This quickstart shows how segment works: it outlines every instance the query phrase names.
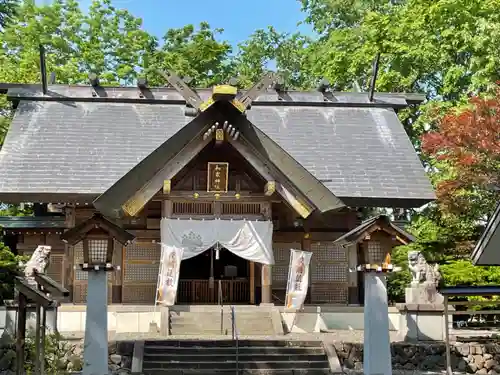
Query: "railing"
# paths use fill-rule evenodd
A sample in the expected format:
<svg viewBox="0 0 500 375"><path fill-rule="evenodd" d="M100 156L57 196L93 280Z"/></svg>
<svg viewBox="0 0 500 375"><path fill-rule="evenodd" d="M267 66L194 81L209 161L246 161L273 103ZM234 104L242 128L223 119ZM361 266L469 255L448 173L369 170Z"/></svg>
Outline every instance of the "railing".
<svg viewBox="0 0 500 375"><path fill-rule="evenodd" d="M220 326L220 332L222 336L224 333L224 323L223 325L224 318L223 314L224 310L223 303L222 289L221 280L218 280L218 303L220 307L220 319L221 321Z"/></svg>
<svg viewBox="0 0 500 375"><path fill-rule="evenodd" d="M239 344L237 328L236 322L235 307L231 305L232 330L232 338L235 342L236 352L236 375L240 374L239 373Z"/></svg>
<svg viewBox="0 0 500 375"><path fill-rule="evenodd" d="M226 303L249 303L250 299L250 285L249 280L245 279L237 280L220 280L221 289L219 290L210 287L209 280L197 279L179 279L178 300L177 298L178 303L200 303L217 304L219 300L220 292L221 291Z"/></svg>

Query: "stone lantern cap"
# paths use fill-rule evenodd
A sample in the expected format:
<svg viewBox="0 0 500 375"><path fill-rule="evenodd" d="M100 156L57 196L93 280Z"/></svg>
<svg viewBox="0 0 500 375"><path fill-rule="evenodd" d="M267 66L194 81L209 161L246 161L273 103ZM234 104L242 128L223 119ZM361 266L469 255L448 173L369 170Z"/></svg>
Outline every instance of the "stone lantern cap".
<svg viewBox="0 0 500 375"><path fill-rule="evenodd" d="M62 240L72 246L80 242L92 231L96 229L100 229L107 233L111 237L125 246L131 243L135 238L135 236L114 223L110 221L100 214L96 212L91 218L68 230L61 235Z"/></svg>

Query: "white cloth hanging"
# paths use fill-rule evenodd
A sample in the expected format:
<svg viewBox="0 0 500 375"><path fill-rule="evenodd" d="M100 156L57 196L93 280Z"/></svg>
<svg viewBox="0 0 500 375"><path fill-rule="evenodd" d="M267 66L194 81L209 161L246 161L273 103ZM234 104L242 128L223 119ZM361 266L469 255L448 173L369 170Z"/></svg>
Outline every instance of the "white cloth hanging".
<svg viewBox="0 0 500 375"><path fill-rule="evenodd" d="M274 264L274 259L272 245L273 226L271 221L227 220L216 219L214 220L194 220L192 219L184 220L161 218L161 241L163 246L182 248L183 259L188 259L198 255L215 245L217 242L222 246L236 255L247 260L270 265Z"/></svg>

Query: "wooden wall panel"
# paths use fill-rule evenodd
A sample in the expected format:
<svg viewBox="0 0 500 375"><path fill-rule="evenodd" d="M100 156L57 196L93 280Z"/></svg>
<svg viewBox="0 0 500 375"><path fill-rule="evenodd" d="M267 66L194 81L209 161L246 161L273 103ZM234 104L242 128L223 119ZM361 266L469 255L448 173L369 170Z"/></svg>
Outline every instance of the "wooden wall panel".
<svg viewBox="0 0 500 375"><path fill-rule="evenodd" d="M123 249L123 278L122 299L123 303L138 304L154 304L156 292L161 252L161 246L158 242L136 240L136 242Z"/></svg>

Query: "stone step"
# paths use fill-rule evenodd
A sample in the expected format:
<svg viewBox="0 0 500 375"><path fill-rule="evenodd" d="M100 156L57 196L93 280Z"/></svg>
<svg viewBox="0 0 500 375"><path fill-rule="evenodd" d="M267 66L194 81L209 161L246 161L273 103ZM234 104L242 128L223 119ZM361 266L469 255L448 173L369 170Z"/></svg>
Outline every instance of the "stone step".
<svg viewBox="0 0 500 375"><path fill-rule="evenodd" d="M177 356L202 355L212 355L216 356L221 355L236 355L236 347L176 347L154 346L144 346L144 355L148 354L155 355L173 355ZM263 354L291 356L304 355L325 355L325 350L321 347L255 347L239 347L238 351L240 355L250 355Z"/></svg>
<svg viewBox="0 0 500 375"><path fill-rule="evenodd" d="M207 362L214 362L221 363L235 361L236 353L226 354L215 354L212 352L204 354L187 354L181 355L177 353L148 353L144 353L143 361L147 361L149 363L170 363L175 367L175 363L182 363L186 362L190 363ZM307 361L316 362L325 361L325 354L318 354L314 355L310 354L295 354L297 353L287 355L282 353L238 353L238 360L241 362L250 362L248 361L264 362L299 361Z"/></svg>
<svg viewBox="0 0 500 375"><path fill-rule="evenodd" d="M232 348L235 344L233 340L229 339L225 340L176 340L174 339L170 340L147 340L145 343L145 347L164 347L177 348L181 347L190 348L194 347L203 348L209 347L214 348L228 347ZM245 347L257 347L261 348L264 347L268 348L273 347L300 347L298 348L309 347L322 348L322 341L298 340L253 340L248 340L244 339L239 341L239 348L241 349Z"/></svg>
<svg viewBox="0 0 500 375"><path fill-rule="evenodd" d="M329 369L325 368L326 369L296 369L292 370L288 369L238 369L238 375L328 375L332 374ZM236 375L236 367L235 369L215 370L167 370L163 369L159 370L148 370L142 371L144 375Z"/></svg>
<svg viewBox="0 0 500 375"><path fill-rule="evenodd" d="M329 369L329 363L326 357L323 361L296 360L292 361L288 360L284 360L280 361L276 360L272 362L268 360L264 361L248 361L240 360L238 364L238 369L312 369ZM218 362L211 361L201 362L157 362L147 361L143 362L143 371L155 370L156 371L164 369L174 370L193 369L201 370L226 369L236 369L236 361L234 358L232 361Z"/></svg>

